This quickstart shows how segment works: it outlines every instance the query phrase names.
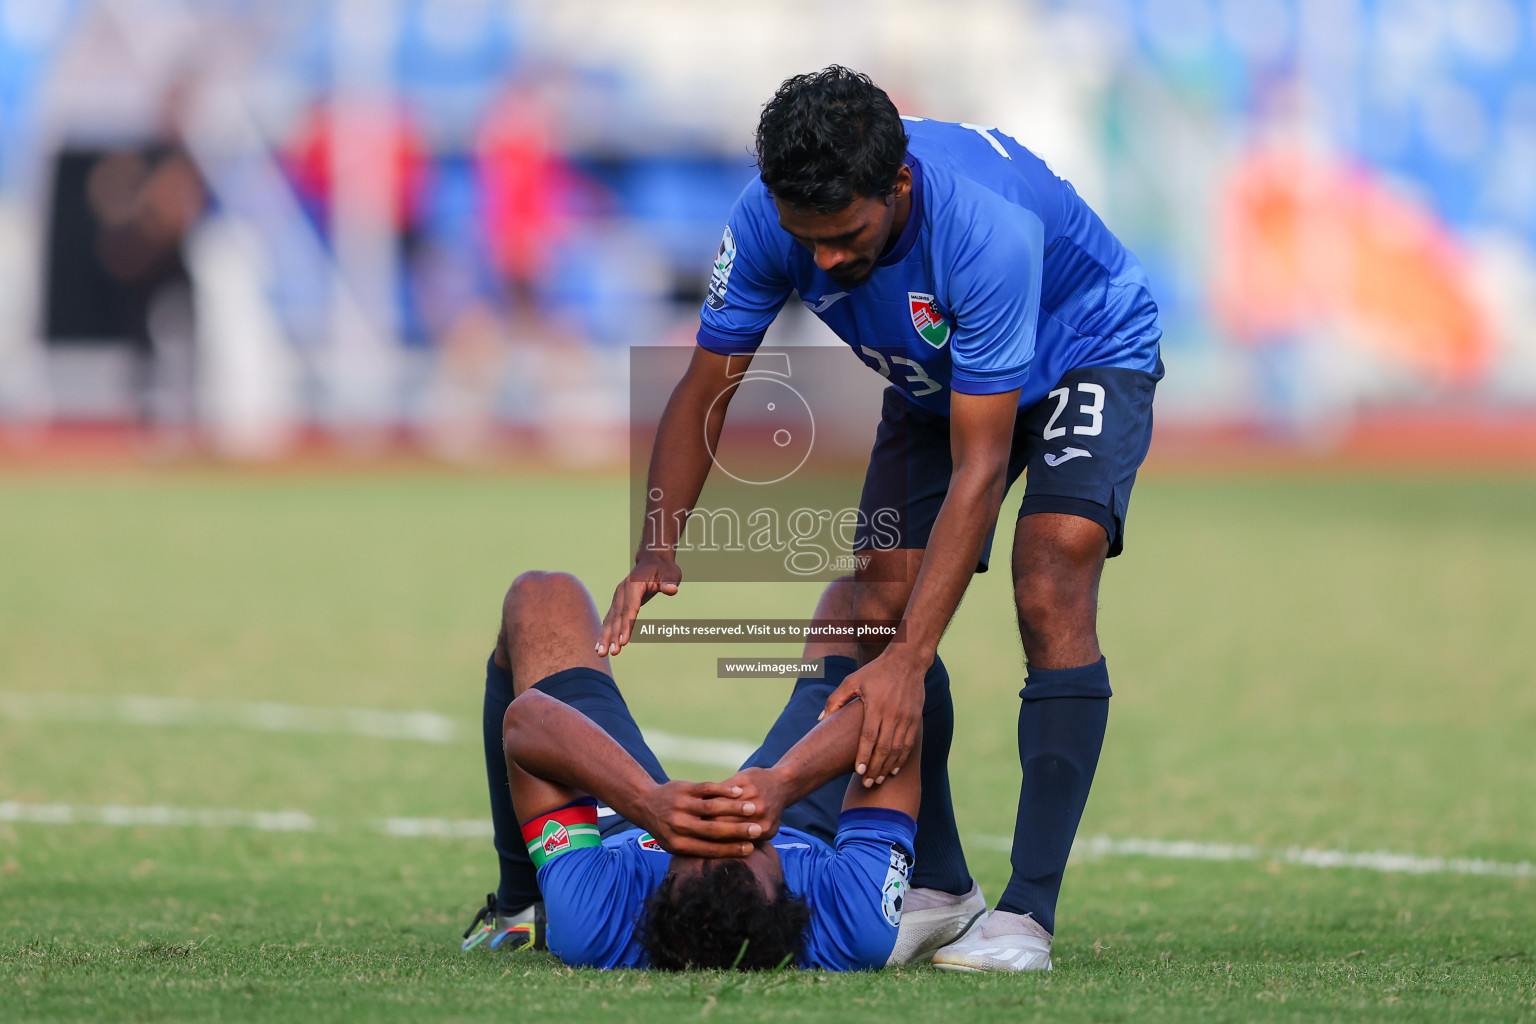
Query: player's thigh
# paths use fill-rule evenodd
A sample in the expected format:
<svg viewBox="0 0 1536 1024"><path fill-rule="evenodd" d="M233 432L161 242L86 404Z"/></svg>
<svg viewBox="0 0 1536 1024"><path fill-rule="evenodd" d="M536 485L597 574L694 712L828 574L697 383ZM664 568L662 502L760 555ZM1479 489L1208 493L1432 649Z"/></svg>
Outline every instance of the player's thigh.
<svg viewBox="0 0 1536 1024"><path fill-rule="evenodd" d="M1068 372L1044 400L1021 412L1015 439L1015 455L1026 467L1026 490L1018 513L1021 519L1042 514L1074 516L1097 524L1104 536L1107 557L1114 557L1123 550L1127 513L1137 472L1149 449L1152 429L1152 402L1158 375L1137 370L1111 367L1087 367Z"/></svg>
<svg viewBox="0 0 1536 1024"><path fill-rule="evenodd" d="M511 670L517 693L555 673L574 668L590 668L610 674L609 659L595 651L602 624L595 603L584 585L570 573L531 571L517 577L508 591L503 604L502 629L498 642L498 661Z"/></svg>

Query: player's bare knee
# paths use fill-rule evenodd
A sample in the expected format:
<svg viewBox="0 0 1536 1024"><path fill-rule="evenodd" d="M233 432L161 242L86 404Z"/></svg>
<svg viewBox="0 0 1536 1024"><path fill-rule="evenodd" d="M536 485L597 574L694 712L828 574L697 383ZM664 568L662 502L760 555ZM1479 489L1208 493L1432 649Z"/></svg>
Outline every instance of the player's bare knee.
<svg viewBox="0 0 1536 1024"><path fill-rule="evenodd" d="M543 585L544 578L550 574L539 570L529 570L518 575L512 582L504 596L500 614L498 633L493 655L494 663L504 671L511 671L511 647L518 630L519 621L522 611L537 599L536 591Z"/></svg>
<svg viewBox="0 0 1536 1024"><path fill-rule="evenodd" d="M1090 581L1046 573L1025 575L1014 582L1015 601L1021 627L1029 627L1032 631L1051 632L1063 628L1093 628L1096 609L1094 589Z"/></svg>
<svg viewBox="0 0 1536 1024"><path fill-rule="evenodd" d="M574 595L586 598L586 590L580 580L570 573L557 571L529 570L518 575L510 586L503 603L503 623L514 624L517 617L531 609L547 608L552 602Z"/></svg>
<svg viewBox="0 0 1536 1024"><path fill-rule="evenodd" d="M554 571L531 570L518 574L505 594L495 656L498 665L508 670L516 660L514 649L525 642L532 626L539 625L533 632L545 632L544 626L551 622L572 618L568 611L590 605L591 599L580 580L570 573Z"/></svg>
<svg viewBox="0 0 1536 1024"><path fill-rule="evenodd" d="M895 622L903 617L910 591L906 584L872 583L860 583L854 589L852 618L861 623L876 621ZM875 637L862 640L858 644L860 661L865 662L882 652L889 642L888 637Z"/></svg>
<svg viewBox="0 0 1536 1024"><path fill-rule="evenodd" d="M504 623L512 620L521 605L534 598L534 592L541 584L547 573L540 570L528 570L515 577L504 597L502 609Z"/></svg>
<svg viewBox="0 0 1536 1024"><path fill-rule="evenodd" d="M813 627L835 622L844 622L855 618L855 578L849 574L830 581L824 589L815 608L812 623ZM807 640L802 649L802 660L813 660L830 656L858 657L857 643L852 639L831 638L818 635Z"/></svg>
<svg viewBox="0 0 1536 1024"><path fill-rule="evenodd" d="M541 601L565 591L573 589L584 593L584 586L575 576L567 572L557 571L529 570L517 575L507 593L507 601Z"/></svg>
<svg viewBox="0 0 1536 1024"><path fill-rule="evenodd" d="M855 613L856 583L852 575L844 575L829 582L820 596L815 609L814 616L816 620L836 620L853 618Z"/></svg>
<svg viewBox="0 0 1536 1024"><path fill-rule="evenodd" d="M1055 612L1060 595L1054 580L1042 574L1025 576L1015 580L1014 587L1015 603L1020 620L1026 622L1038 622L1048 618Z"/></svg>
<svg viewBox="0 0 1536 1024"><path fill-rule="evenodd" d="M1096 628L1097 588L1093 579L1085 580L1078 576L1042 573L1022 576L1015 583L1015 596L1018 615L1018 627L1027 662L1032 667L1044 669L1065 668L1088 664L1101 657Z"/></svg>

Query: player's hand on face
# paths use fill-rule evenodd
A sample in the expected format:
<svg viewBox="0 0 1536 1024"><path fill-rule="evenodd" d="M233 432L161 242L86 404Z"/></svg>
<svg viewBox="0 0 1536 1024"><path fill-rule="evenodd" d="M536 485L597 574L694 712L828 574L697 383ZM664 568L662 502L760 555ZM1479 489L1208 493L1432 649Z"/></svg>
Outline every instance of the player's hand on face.
<svg viewBox="0 0 1536 1024"><path fill-rule="evenodd" d="M642 826L670 853L701 857L738 857L750 853L754 842L765 834L762 826L752 819L757 809L755 803L744 798L742 787L729 783L697 783L674 780L654 787L642 799Z"/></svg>
<svg viewBox="0 0 1536 1024"><path fill-rule="evenodd" d="M641 606L657 594L675 595L679 589L682 578L681 570L673 559L642 555L635 567L616 588L610 609L605 617L596 649L598 655L616 655L628 643Z"/></svg>
<svg viewBox="0 0 1536 1024"><path fill-rule="evenodd" d="M905 764L916 741L925 697L924 670L887 653L880 656L847 677L828 699L821 717L832 714L854 699L860 699L864 705L863 722L854 770L862 776L865 788L882 783Z"/></svg>
<svg viewBox="0 0 1536 1024"><path fill-rule="evenodd" d="M772 838L778 831L787 796L786 790L779 776L770 769L755 767L743 769L721 785L739 788L741 792L740 800L755 807L751 820L762 827L761 838Z"/></svg>

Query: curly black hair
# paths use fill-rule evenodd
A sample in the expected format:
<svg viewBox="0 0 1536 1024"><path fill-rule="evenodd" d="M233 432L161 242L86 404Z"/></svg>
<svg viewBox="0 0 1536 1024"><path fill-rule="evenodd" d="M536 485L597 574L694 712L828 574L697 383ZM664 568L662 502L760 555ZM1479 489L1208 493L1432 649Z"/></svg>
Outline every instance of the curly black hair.
<svg viewBox="0 0 1536 1024"><path fill-rule="evenodd" d="M685 877L669 874L647 901L639 923L639 937L648 954L650 967L663 970L716 969L763 970L798 961L811 912L807 902L781 885L777 893L769 896L749 867L740 860L724 860L699 874Z"/></svg>
<svg viewBox="0 0 1536 1024"><path fill-rule="evenodd" d="M756 161L769 192L789 203L825 214L845 209L856 197L883 198L889 194L907 153L907 136L895 106L885 92L864 75L836 64L822 70L786 79L765 106L755 134Z"/></svg>

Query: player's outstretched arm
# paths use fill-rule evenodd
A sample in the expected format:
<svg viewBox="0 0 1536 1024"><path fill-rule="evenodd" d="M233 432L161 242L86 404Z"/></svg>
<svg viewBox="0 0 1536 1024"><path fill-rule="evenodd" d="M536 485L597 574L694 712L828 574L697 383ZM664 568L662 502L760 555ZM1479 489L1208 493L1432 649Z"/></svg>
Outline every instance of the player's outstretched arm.
<svg viewBox="0 0 1536 1024"><path fill-rule="evenodd" d="M657 784L617 742L579 711L539 691L530 689L514 699L504 718L503 739L513 803L525 823L590 794L648 832L669 852L704 857L745 856L764 829L752 819L758 807L742 798L741 787L728 783L697 783L678 781Z"/></svg>
<svg viewBox="0 0 1536 1024"><path fill-rule="evenodd" d="M616 655L627 644L641 606L658 593L676 595L683 577L674 557L678 538L702 489L713 461L711 452L717 445L735 381L750 362L750 356L726 356L697 346L685 375L675 388L661 417L648 471L646 512L641 527L641 541L632 571L618 584L596 648L598 654Z"/></svg>
<svg viewBox="0 0 1536 1024"><path fill-rule="evenodd" d="M724 784L742 788L741 800L758 806L755 819L769 836L776 832L784 809L822 786L852 770L864 724L865 703L855 700L828 716L769 768L744 768ZM907 771L896 775L877 787L871 778L853 777L843 807L888 807L916 817L921 801L920 771L917 764L918 752L914 751ZM917 743L921 745L921 716L917 728Z"/></svg>
<svg viewBox="0 0 1536 1024"><path fill-rule="evenodd" d="M1019 390L990 395L952 394L950 417L953 469L949 487L934 526L902 620L906 642L889 644L879 656L847 677L827 700L827 713L858 697L867 705L855 770L879 785L902 768L916 748L924 693L922 681L972 576L1007 489L1007 470Z"/></svg>

